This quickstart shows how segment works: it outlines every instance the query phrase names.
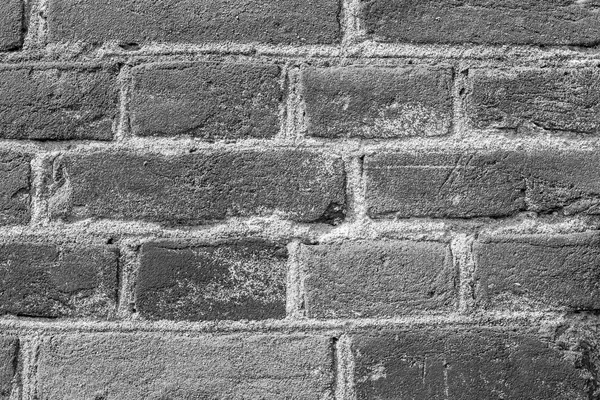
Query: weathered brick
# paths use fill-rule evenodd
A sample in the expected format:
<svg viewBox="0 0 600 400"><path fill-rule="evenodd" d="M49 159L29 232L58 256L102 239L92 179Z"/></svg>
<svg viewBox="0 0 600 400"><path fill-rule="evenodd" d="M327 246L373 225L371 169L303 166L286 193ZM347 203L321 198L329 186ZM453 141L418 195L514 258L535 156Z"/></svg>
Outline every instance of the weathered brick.
<svg viewBox="0 0 600 400"><path fill-rule="evenodd" d="M169 242L154 242L143 245L141 249L141 258L136 287L136 307L139 313L146 318L155 319L213 320L217 319L230 320L246 319L251 320L285 317L286 293L286 271L287 247L259 241L244 241L233 244L224 244L217 246L203 246Z"/></svg>
<svg viewBox="0 0 600 400"><path fill-rule="evenodd" d="M585 134L599 134L600 116L600 74L597 69L541 69L521 68L509 70L492 70L476 69L470 71L471 87L467 105L467 113L473 126L482 129L492 128L520 133L543 132L567 132Z"/></svg>
<svg viewBox="0 0 600 400"><path fill-rule="evenodd" d="M562 150L548 149L532 151L486 151L440 152L436 150L421 152L384 153L366 157L364 168L367 186L366 197L370 216L376 218L389 217L443 217L460 218L510 215L522 211L533 211L541 213L580 214L600 214L600 157L594 150Z"/></svg>
<svg viewBox="0 0 600 400"><path fill-rule="evenodd" d="M150 1L124 0L116 2L101 2L94 0L50 0L48 8L49 41L82 41L96 43L112 40L128 43L171 42L186 42L195 43L221 41L311 44L339 42L340 30L338 19L339 5L337 0L219 0L208 3L191 0L172 0L157 2Z"/></svg>
<svg viewBox="0 0 600 400"><path fill-rule="evenodd" d="M13 391L13 383L18 373L18 363L19 341L18 337L3 335L0 338L0 400L9 400Z"/></svg>
<svg viewBox="0 0 600 400"><path fill-rule="evenodd" d="M17 139L52 139L56 140L75 139L89 139L110 140L113 135L113 124L117 115L118 107L117 67L111 66L84 66L79 64L67 65L54 66L37 66L18 68L6 66L0 67L0 134L0 138Z"/></svg>
<svg viewBox="0 0 600 400"><path fill-rule="evenodd" d="M104 218L137 219L174 224L193 224L235 216L277 215L299 221L329 221L345 204L345 179L343 163L339 158L301 150L258 150L218 151L214 150L181 155L165 156L157 154L138 155L128 152L76 154L65 156L62 161L55 198L70 200L55 204L52 213L68 218Z"/></svg>
<svg viewBox="0 0 600 400"><path fill-rule="evenodd" d="M303 94L306 106L306 115L309 135L328 138L349 137L372 138L393 138L409 136L435 136L448 134L451 128L452 116L452 72L450 68L420 67L381 68L371 67L358 68L354 67L312 68L303 72L302 78Z"/></svg>
<svg viewBox="0 0 600 400"><path fill-rule="evenodd" d="M252 63L214 62L191 64L171 64L166 66L154 65L138 67L133 70L133 92L131 104L131 121L133 133L142 136L169 136L185 134L210 139L263 138L273 137L279 130L279 107L283 99L283 94L279 81L281 72L278 66Z"/></svg>
<svg viewBox="0 0 600 400"><path fill-rule="evenodd" d="M69 245L61 246L33 243L8 243L0 246L0 314L7 314L40 317L83 316L105 317L114 309L117 289L118 259L117 249L111 246L81 246Z"/></svg>
<svg viewBox="0 0 600 400"><path fill-rule="evenodd" d="M442 399L478 400L482 399L579 400L588 399L593 391L593 370L588 370L583 360L591 356L586 352L564 351L531 335L482 329L440 329L435 330L389 331L370 334L359 334L354 337L352 347L355 358L355 378L357 399L412 399L419 400Z"/></svg>
<svg viewBox="0 0 600 400"><path fill-rule="evenodd" d="M462 218L480 216L498 216L510 214L525 208L524 194L525 185L521 176L501 162L506 155L502 152L482 153L444 153L433 151L420 153L399 153L377 154L365 158L364 168L367 188L366 192L369 216L377 218L388 215L402 217L455 217Z"/></svg>
<svg viewBox="0 0 600 400"><path fill-rule="evenodd" d="M556 310L565 309L576 310L600 308L600 238L595 234L575 234L558 236L536 235L515 235L488 237L476 243L473 248L476 262L475 281L476 279L475 294L477 303L487 308L533 309L547 309Z"/></svg>
<svg viewBox="0 0 600 400"><path fill-rule="evenodd" d="M108 400L125 399L131 400L164 399L222 399L273 400L277 399L318 400L332 397L333 376L332 339L326 336L294 335L216 335L193 337L172 336L163 333L158 335L95 334L73 334L49 338L40 347L38 373L38 398L47 400L104 399Z"/></svg>
<svg viewBox="0 0 600 400"><path fill-rule="evenodd" d="M456 292L455 281L457 277L448 245L434 242L388 241L361 241L326 245L309 245L301 247L300 260L304 272L305 306L309 317L324 318L365 317L391 317L413 311L433 310L440 311L452 309L456 301Z"/></svg>
<svg viewBox="0 0 600 400"><path fill-rule="evenodd" d="M597 3L593 1L554 0L550 1L525 0L361 0L362 18L367 34L381 41L392 42L504 44L548 45L571 45L594 46L600 39L600 17L597 11Z"/></svg>
<svg viewBox="0 0 600 400"><path fill-rule="evenodd" d="M28 223L30 218L30 192L31 188L30 183L31 167L30 169L31 156L26 154L16 153L5 151L0 151L0 225L23 224Z"/></svg>
<svg viewBox="0 0 600 400"><path fill-rule="evenodd" d="M16 49L22 45L23 35L23 17L24 5L23 0L3 0L0 4L0 51L4 51Z"/></svg>

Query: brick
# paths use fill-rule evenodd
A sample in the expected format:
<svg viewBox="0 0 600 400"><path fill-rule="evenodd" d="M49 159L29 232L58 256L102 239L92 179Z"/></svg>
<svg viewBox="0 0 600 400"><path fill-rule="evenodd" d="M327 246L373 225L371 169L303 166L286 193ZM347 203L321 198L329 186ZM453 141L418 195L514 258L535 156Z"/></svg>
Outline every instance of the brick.
<svg viewBox="0 0 600 400"><path fill-rule="evenodd" d="M300 261L305 274L304 285L306 293L305 298L305 306L309 317L324 318L368 317L391 317L416 311L430 310L440 311L453 309L457 293L455 285L457 274L452 264L452 258L447 244L431 242L389 241L360 241L326 245L305 245L301 246Z"/></svg>
<svg viewBox="0 0 600 400"><path fill-rule="evenodd" d="M249 241L215 246L204 246L170 242L151 242L142 246L140 266L136 286L136 309L143 317L151 319L216 320L257 320L271 318L284 318L286 310L286 271L287 251L285 246L258 241Z"/></svg>
<svg viewBox="0 0 600 400"><path fill-rule="evenodd" d="M25 224L29 222L30 216L30 193L31 187L30 183L31 175L30 169L31 155L5 151L0 151L0 225Z"/></svg>
<svg viewBox="0 0 600 400"><path fill-rule="evenodd" d="M106 317L114 310L117 290L118 252L116 248L111 246L80 246L70 245L60 246L36 243L8 243L0 246L0 314L10 314L20 316L43 317L89 316Z"/></svg>
<svg viewBox="0 0 600 400"><path fill-rule="evenodd" d="M0 67L0 107L3 111L0 115L0 137L8 139L31 139L50 140L87 139L110 140L113 136L113 124L117 115L118 90L117 81L118 70L114 67L71 65L39 66L24 68Z"/></svg>
<svg viewBox="0 0 600 400"><path fill-rule="evenodd" d="M477 304L486 308L569 310L600 309L600 238L594 234L574 234L557 236L539 235L512 235L486 238L476 243L473 248L476 262L475 281L475 297Z"/></svg>
<svg viewBox="0 0 600 400"><path fill-rule="evenodd" d="M420 153L384 153L366 157L364 164L366 180L366 198L369 216L376 218L389 216L406 217L449 217L464 218L480 216L499 216L508 215L525 208L525 184L521 176L502 161L507 155L501 152L481 153L444 153L431 151Z"/></svg>
<svg viewBox="0 0 600 400"><path fill-rule="evenodd" d="M282 217L304 222L317 221L330 222L345 206L345 177L342 159L300 150L258 150L216 151L168 156L156 154L138 155L128 152L75 154L65 156L59 168L63 187L68 189L68 201L54 207L52 214L66 218L100 218L135 219L160 222L168 224L194 224L236 216L278 215ZM58 197L65 192L56 191Z"/></svg>
<svg viewBox="0 0 600 400"><path fill-rule="evenodd" d="M564 45L595 46L600 38L600 17L597 12L597 4L592 1L578 1L494 0L361 0L361 10L362 22L368 35L380 41L389 42L433 43L517 44L526 45Z"/></svg>
<svg viewBox="0 0 600 400"><path fill-rule="evenodd" d="M592 372L583 361L591 356L588 352L564 351L529 334L495 331L491 329L440 329L435 330L389 331L370 334L358 334L353 338L352 351L355 356L355 378L357 399L412 399L419 400L442 399L478 400L482 399L581 400L591 398L594 385Z"/></svg>
<svg viewBox="0 0 600 400"><path fill-rule="evenodd" d="M600 73L595 69L539 69L522 68L509 70L490 70L476 69L470 71L471 87L467 103L467 114L473 126L480 129L494 129L522 133L544 132L557 133L565 132L583 134L598 134L600 106Z"/></svg>
<svg viewBox="0 0 600 400"><path fill-rule="evenodd" d="M165 66L144 66L133 69L133 91L131 105L131 121L133 134L142 136L161 136L188 135L210 139L270 138L279 132L279 108L284 96L279 81L281 73L279 66L250 63L216 63L207 62L195 64L173 64Z"/></svg>
<svg viewBox="0 0 600 400"><path fill-rule="evenodd" d="M21 47L23 39L23 17L24 5L23 0L3 0L0 4L0 51L14 50Z"/></svg>
<svg viewBox="0 0 600 400"><path fill-rule="evenodd" d="M594 150L568 150L549 149L522 152L514 151L450 151L405 152L376 154L365 158L364 168L366 179L366 198L369 215L374 218L399 217L439 217L458 218L507 216L523 211L532 211L544 214L557 213L564 215L584 214L597 215L600 211L600 157Z"/></svg>
<svg viewBox="0 0 600 400"><path fill-rule="evenodd" d="M2 335L0 338L0 400L9 400L13 391L13 381L17 378L18 372L19 339L15 336Z"/></svg>
<svg viewBox="0 0 600 400"><path fill-rule="evenodd" d="M290 44L324 44L340 42L340 28L338 20L339 6L336 0L307 1L291 0L219 0L208 3L200 3L194 0L169 0L160 2L129 0L114 2L100 2L93 0L50 0L48 8L48 33L50 41L83 41L91 43L99 43L112 40L124 43L175 42L199 43L221 41L232 41L240 43L260 42Z"/></svg>
<svg viewBox="0 0 600 400"><path fill-rule="evenodd" d="M368 138L394 138L410 136L438 136L450 133L452 118L452 70L448 68L421 67L380 68L370 67L358 68L354 67L312 68L303 72L302 78L303 94L306 105L306 114L309 136L328 138L351 137Z"/></svg>
<svg viewBox="0 0 600 400"><path fill-rule="evenodd" d="M102 398L107 400L124 399L134 400L159 399L238 399L256 400L295 399L301 400L332 398L333 374L332 341L329 337L298 334L290 335L210 335L195 337L171 336L164 333L152 335L100 334L78 334L50 337L40 346L38 374L38 399L65 400Z"/></svg>

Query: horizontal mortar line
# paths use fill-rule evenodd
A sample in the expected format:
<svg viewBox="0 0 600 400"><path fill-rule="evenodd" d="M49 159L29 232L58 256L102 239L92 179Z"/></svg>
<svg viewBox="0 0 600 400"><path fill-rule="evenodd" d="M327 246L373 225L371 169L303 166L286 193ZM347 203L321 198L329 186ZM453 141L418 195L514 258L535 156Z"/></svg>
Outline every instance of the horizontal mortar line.
<svg viewBox="0 0 600 400"><path fill-rule="evenodd" d="M162 332L203 333L256 332L260 333L279 332L325 331L329 330L348 331L375 328L399 329L416 327L443 326L466 326L508 328L513 324L515 326L536 328L545 325L556 325L579 321L581 314L571 315L559 312L543 312L497 312L474 315L462 315L457 313L440 315L417 315L393 318L380 318L321 320L308 319L290 320L238 321L217 321L195 322L161 320L163 321L111 321L32 319L10 318L0 318L0 328L4 332L21 332L25 333L38 332L95 332L114 333L123 332L142 333ZM586 313L588 322L595 324L600 323L600 316Z"/></svg>
<svg viewBox="0 0 600 400"><path fill-rule="evenodd" d="M543 47L532 45L510 45L442 44L424 44L390 43L366 40L356 43L350 43L326 45L273 45L262 43L245 43L223 42L193 44L195 43L144 43L139 50L123 50L116 41L109 41L90 51L85 49L85 45L75 42L60 42L49 44L40 48L33 47L20 52L0 53L0 59L13 60L32 58L56 60L57 51L63 54L77 54L81 58L139 57L173 55L238 55L261 56L277 56L293 58L304 57L333 57L398 58L409 57L419 59L471 59L475 60L498 59L507 59L514 61L564 60L566 58L586 60L600 60L600 50L583 48L576 46L547 46Z"/></svg>

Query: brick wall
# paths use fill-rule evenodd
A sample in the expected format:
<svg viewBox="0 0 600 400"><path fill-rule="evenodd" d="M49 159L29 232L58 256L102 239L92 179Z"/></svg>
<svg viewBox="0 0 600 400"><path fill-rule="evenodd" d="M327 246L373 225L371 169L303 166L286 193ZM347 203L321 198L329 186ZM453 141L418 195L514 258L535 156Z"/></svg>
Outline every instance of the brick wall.
<svg viewBox="0 0 600 400"><path fill-rule="evenodd" d="M1 0L0 11L0 400L235 399L363 400L600 399L600 3L595 0L343 0L119 0Z"/></svg>

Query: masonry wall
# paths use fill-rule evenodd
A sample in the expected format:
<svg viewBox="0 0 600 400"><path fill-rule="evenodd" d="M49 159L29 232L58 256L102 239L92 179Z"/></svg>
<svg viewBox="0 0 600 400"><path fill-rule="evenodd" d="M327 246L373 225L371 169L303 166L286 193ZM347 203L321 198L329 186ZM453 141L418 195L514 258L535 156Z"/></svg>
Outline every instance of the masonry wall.
<svg viewBox="0 0 600 400"><path fill-rule="evenodd" d="M1 400L226 399L417 399L600 399L599 367L600 251L600 3L594 0L465 0L229 0L195 1L0 0L0 396Z"/></svg>

